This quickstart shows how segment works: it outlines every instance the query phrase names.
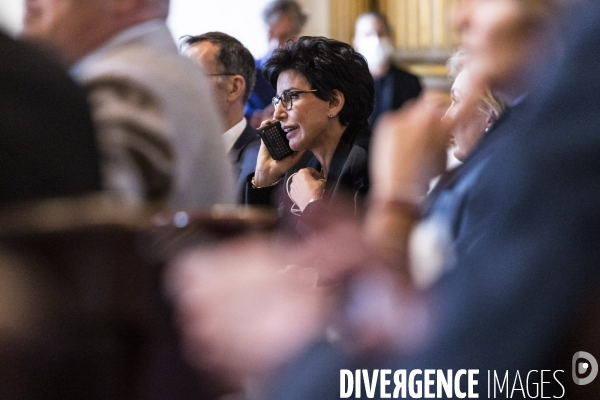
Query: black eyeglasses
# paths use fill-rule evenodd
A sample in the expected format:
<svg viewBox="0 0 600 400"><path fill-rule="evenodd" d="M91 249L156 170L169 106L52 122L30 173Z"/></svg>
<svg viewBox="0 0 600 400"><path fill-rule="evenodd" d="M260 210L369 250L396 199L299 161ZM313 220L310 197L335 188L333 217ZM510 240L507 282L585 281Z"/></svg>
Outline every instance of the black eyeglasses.
<svg viewBox="0 0 600 400"><path fill-rule="evenodd" d="M293 99L297 99L299 94L316 92L319 90L312 89L314 90L290 91L285 91L280 95L272 98L272 103L275 109L279 104L281 102L285 110L288 111L292 109L293 105Z"/></svg>

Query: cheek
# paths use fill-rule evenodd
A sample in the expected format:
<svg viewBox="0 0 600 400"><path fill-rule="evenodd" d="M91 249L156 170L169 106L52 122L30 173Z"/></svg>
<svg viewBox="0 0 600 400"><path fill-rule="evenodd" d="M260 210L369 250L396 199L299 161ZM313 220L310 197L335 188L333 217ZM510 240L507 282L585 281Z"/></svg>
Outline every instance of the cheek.
<svg viewBox="0 0 600 400"><path fill-rule="evenodd" d="M322 130L324 121L318 117L316 112L311 112L307 110L301 110L304 112L294 115L295 123L299 125L299 134L294 137L294 141L303 148L302 150L310 148L313 143Z"/></svg>
<svg viewBox="0 0 600 400"><path fill-rule="evenodd" d="M470 151L482 137L485 131L486 124L484 118L479 115L471 118L462 120L460 124L457 125L454 135L456 140L457 145L463 149L463 151Z"/></svg>
<svg viewBox="0 0 600 400"><path fill-rule="evenodd" d="M74 22L73 17L69 18L69 14L68 11L59 6L54 6L50 7L43 7L31 25L32 31L30 32L38 38L53 42L57 42L62 43L62 41L69 37L69 30Z"/></svg>

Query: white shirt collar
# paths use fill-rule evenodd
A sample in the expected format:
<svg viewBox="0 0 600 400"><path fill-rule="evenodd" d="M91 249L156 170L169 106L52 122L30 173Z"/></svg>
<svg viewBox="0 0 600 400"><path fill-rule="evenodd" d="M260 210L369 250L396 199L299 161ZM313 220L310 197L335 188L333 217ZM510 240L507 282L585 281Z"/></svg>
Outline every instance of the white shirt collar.
<svg viewBox="0 0 600 400"><path fill-rule="evenodd" d="M238 138L239 138L246 127L247 126L247 122L245 118L241 118L243 119L235 125L224 133L222 135L222 139L225 146L226 151L229 152L233 147Z"/></svg>
<svg viewBox="0 0 600 400"><path fill-rule="evenodd" d="M163 20L156 19L138 24L118 33L92 52L86 55L70 67L69 71L71 75L77 77L81 71L86 69L88 65L93 64L97 58L101 56L105 53L119 47L125 43L135 40L146 35L164 28L165 24Z"/></svg>

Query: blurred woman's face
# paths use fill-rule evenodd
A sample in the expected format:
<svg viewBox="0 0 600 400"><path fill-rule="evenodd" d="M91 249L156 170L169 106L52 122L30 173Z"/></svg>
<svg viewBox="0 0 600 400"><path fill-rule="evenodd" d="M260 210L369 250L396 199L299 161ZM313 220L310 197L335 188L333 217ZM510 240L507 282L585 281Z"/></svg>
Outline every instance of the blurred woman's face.
<svg viewBox="0 0 600 400"><path fill-rule="evenodd" d="M461 44L470 55L472 59L474 72L488 85L493 89L500 90L514 89L519 84L518 78L535 56L536 31L528 19L521 2L531 0L463 0L457 7L454 14L455 22L461 34Z"/></svg>
<svg viewBox="0 0 600 400"><path fill-rule="evenodd" d="M286 136L290 142L290 147L296 151L311 150L316 148L323 140L327 132L328 122L329 103L317 97L314 92L308 93L299 93L295 94L295 92L308 91L312 89L309 83L303 75L293 70L285 70L278 76L277 87L277 94L281 95L285 90L291 94L292 104L292 108L288 111L281 101L275 109L274 118L281 121L282 128L286 131Z"/></svg>
<svg viewBox="0 0 600 400"><path fill-rule="evenodd" d="M463 161L472 150L484 134L485 130L489 124L490 117L479 110L479 96L474 92L473 77L468 69L463 69L457 76L452 86L451 93L451 100L453 101L443 117L452 121L454 126L451 136L451 142L454 146L454 155L458 160Z"/></svg>

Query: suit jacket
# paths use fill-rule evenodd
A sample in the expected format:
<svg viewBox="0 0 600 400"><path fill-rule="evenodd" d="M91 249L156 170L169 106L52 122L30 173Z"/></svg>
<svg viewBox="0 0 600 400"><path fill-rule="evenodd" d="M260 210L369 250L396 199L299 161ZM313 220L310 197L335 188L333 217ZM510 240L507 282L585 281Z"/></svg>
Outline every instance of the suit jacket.
<svg viewBox="0 0 600 400"><path fill-rule="evenodd" d="M252 127L248 123L246 126L232 148L228 153L234 164L236 173L238 178L236 188L236 192L238 196L238 200L242 203L244 202L244 196L245 186L248 175L254 173L257 161L259 149L261 144L261 140L257 130Z"/></svg>
<svg viewBox="0 0 600 400"><path fill-rule="evenodd" d="M551 66L552 74L530 98L534 102L522 116L502 127L503 133L495 143L497 147L471 189L474 202L472 223L465 227L459 245L469 246L469 251L460 253L456 268L425 293L434 305L430 339L424 347L399 352L371 363L369 367L413 370L417 368L454 369L479 369L478 387L481 399L487 397L487 371L510 372L509 387L515 382L516 369L521 371L521 379L529 371L552 370L565 389L556 384L550 374L544 395L576 399L597 398L600 393L600 379L584 386L575 385L571 376L573 354L579 350L588 351L598 359L600 346L597 334L600 278L600 211L600 137L598 125L598 104L600 100L600 82L597 78L597 68L600 57L600 2L586 3L577 19L568 24L574 37L566 42L567 55L559 64ZM285 391L274 397L279 399L312 398L338 398L340 368L355 369L357 358L350 362L338 357L338 362L327 377L319 370L318 379L293 386L289 380ZM294 381L301 382L303 376L315 377L314 368L294 375ZM479 226L485 226L485 234L481 236Z"/></svg>
<svg viewBox="0 0 600 400"><path fill-rule="evenodd" d="M354 212L359 213L363 207L363 200L369 189L368 156L370 129L366 126L350 125L343 134L336 148L329 168L323 201L332 202L350 198L354 200ZM257 204L277 206L281 216L296 221L297 219L290 211L293 203L285 191L285 185L289 176L302 168L310 167L320 170L320 165L318 161L309 151L298 163L285 174L279 185L273 187L253 189L250 182L253 174L247 177L245 201L246 204ZM310 214L312 208L318 205L314 202L306 207L303 214Z"/></svg>
<svg viewBox="0 0 600 400"><path fill-rule="evenodd" d="M49 197L70 196L100 190L98 154L93 127L85 95L59 66L25 44L17 42L0 32L0 77L0 183L0 203L31 200Z"/></svg>
<svg viewBox="0 0 600 400"><path fill-rule="evenodd" d="M205 207L217 203L234 203L234 177L219 135L223 130L211 93L210 87L202 73L192 61L180 56L164 22L156 20L139 25L122 32L73 66L70 72L87 90L98 132L105 188L136 198L166 201L172 207Z"/></svg>
<svg viewBox="0 0 600 400"><path fill-rule="evenodd" d="M475 227L480 230L482 236L485 231L485 226L480 225L471 219L479 217L474 211L477 210L479 200L472 194L472 189L480 178L481 173L493 155L498 151L497 147L503 140L508 131L503 127L507 125L516 126L511 129L519 130L518 126L512 125L512 121L517 121L526 110L527 101L523 100L517 104L506 109L499 119L482 138L466 159L463 164L443 175L437 185L428 196L423 211L423 223L434 222L443 233L439 236L448 242L439 244L447 247L447 268L451 268L456 256L456 252L469 250L469 243L457 247L458 240L467 229L471 230Z"/></svg>
<svg viewBox="0 0 600 400"><path fill-rule="evenodd" d="M416 76L400 69L392 65L386 74L379 78L374 80L375 86L375 102L373 112L369 118L369 124L372 126L380 115L387 111L399 109L406 101L418 97L422 90L419 78Z"/></svg>

